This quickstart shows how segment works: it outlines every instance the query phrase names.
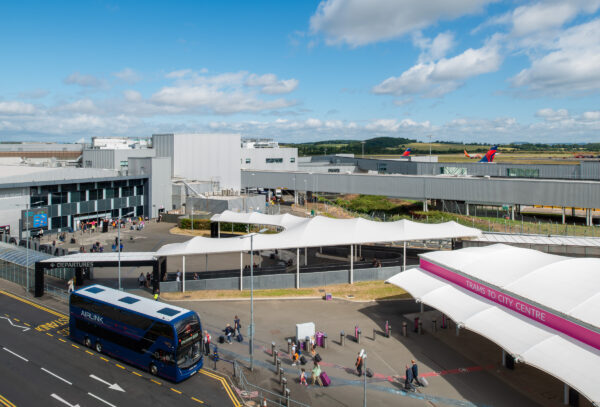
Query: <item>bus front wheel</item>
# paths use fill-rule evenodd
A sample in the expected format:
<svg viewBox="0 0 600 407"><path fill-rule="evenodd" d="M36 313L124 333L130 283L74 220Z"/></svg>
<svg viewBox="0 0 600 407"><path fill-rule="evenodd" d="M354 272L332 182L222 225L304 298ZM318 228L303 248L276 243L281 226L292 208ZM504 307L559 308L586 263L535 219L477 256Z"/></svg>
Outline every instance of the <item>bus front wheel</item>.
<svg viewBox="0 0 600 407"><path fill-rule="evenodd" d="M152 363L149 367L150 373L155 376L158 374L158 369L156 365Z"/></svg>
<svg viewBox="0 0 600 407"><path fill-rule="evenodd" d="M102 353L102 345L98 340L95 345L95 349L97 353Z"/></svg>
<svg viewBox="0 0 600 407"><path fill-rule="evenodd" d="M89 337L85 337L84 342L85 346L89 348L93 347L92 346L92 343Z"/></svg>

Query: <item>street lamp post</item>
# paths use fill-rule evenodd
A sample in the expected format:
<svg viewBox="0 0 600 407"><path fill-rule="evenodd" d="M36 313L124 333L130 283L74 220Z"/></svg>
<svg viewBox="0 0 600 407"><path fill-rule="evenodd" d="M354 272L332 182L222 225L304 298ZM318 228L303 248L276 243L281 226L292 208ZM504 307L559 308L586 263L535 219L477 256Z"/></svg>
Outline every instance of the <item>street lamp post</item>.
<svg viewBox="0 0 600 407"><path fill-rule="evenodd" d="M362 147L362 158L364 158L364 151L365 141L361 141Z"/></svg>
<svg viewBox="0 0 600 407"><path fill-rule="evenodd" d="M193 219L194 205L192 200L191 205L191 230L193 234L194 226Z"/></svg>
<svg viewBox="0 0 600 407"><path fill-rule="evenodd" d="M252 233L242 238L250 237L250 252L251 256L250 263L250 275L251 305L251 316L249 340L250 368L250 370L253 371L253 350L254 328L254 323L253 300L253 237L258 234L266 231L269 229L265 228L256 233Z"/></svg>
<svg viewBox="0 0 600 407"><path fill-rule="evenodd" d="M118 242L117 246L118 254L118 288L121 292L122 289L121 282L121 241L120 237L121 221L123 216L128 216L134 213L132 211L124 215L119 215L118 220Z"/></svg>
<svg viewBox="0 0 600 407"><path fill-rule="evenodd" d="M367 364L366 360L367 358L367 354L365 351L363 354L363 358L364 376L364 398L363 407L367 407L367 402L366 383L367 373L366 375Z"/></svg>

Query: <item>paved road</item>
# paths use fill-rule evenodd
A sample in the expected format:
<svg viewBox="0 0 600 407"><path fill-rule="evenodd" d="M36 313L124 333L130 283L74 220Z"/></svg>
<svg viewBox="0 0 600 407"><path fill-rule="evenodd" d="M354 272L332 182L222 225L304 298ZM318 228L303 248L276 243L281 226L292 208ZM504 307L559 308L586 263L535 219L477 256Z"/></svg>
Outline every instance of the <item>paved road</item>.
<svg viewBox="0 0 600 407"><path fill-rule="evenodd" d="M48 406L109 406L162 405L196 406L201 404L211 406L238 406L237 400L231 399L224 386L223 379L204 369L197 375L181 383L175 384L150 375L119 361L92 351L68 339L68 318L61 313L23 300L0 290L0 389L0 395L17 406L41 405ZM120 387L115 389L108 388L115 383Z"/></svg>

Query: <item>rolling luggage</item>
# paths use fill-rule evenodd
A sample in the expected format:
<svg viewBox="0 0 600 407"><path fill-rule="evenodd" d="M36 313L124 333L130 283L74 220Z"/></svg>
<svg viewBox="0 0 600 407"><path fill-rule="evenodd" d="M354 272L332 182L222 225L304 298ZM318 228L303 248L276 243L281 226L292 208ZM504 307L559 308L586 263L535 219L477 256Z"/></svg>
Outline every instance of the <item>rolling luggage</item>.
<svg viewBox="0 0 600 407"><path fill-rule="evenodd" d="M225 341L225 337L222 335L220 335L218 340L220 344L223 344Z"/></svg>
<svg viewBox="0 0 600 407"><path fill-rule="evenodd" d="M240 332L237 336L237 341L239 342L243 342L243 337L241 333Z"/></svg>
<svg viewBox="0 0 600 407"><path fill-rule="evenodd" d="M374 377L373 376L373 371L369 368L367 368L366 371L366 376L370 378Z"/></svg>
<svg viewBox="0 0 600 407"><path fill-rule="evenodd" d="M321 356L317 353L318 354L315 354L314 358L313 358L315 362L319 363L319 362L323 361L322 360Z"/></svg>
<svg viewBox="0 0 600 407"><path fill-rule="evenodd" d="M320 378L323 384L323 386L327 387L328 386L331 384L331 380L330 379L326 373L327 372L323 372L320 374Z"/></svg>
<svg viewBox="0 0 600 407"><path fill-rule="evenodd" d="M420 385L424 387L427 387L429 383L428 382L426 378L424 377L419 376L417 379Z"/></svg>
<svg viewBox="0 0 600 407"><path fill-rule="evenodd" d="M301 365L304 365L308 362L307 361L304 355L300 357L300 361Z"/></svg>

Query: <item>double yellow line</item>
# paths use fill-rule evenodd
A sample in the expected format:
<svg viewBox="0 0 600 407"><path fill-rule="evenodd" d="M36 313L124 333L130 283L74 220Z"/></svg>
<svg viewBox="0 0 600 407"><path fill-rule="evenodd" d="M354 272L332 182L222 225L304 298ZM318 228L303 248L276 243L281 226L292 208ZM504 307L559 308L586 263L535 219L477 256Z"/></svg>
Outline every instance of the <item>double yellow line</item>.
<svg viewBox="0 0 600 407"><path fill-rule="evenodd" d="M54 315L58 317L65 318L68 316L48 308L15 295L2 290L0 290L0 294L2 294L22 302L39 309Z"/></svg>
<svg viewBox="0 0 600 407"><path fill-rule="evenodd" d="M16 407L14 404L4 397L5 396L0 395L0 405L2 405L6 407Z"/></svg>
<svg viewBox="0 0 600 407"><path fill-rule="evenodd" d="M202 369L198 372L200 373L217 380L220 381L224 388L228 396L231 400L234 406L235 407L240 407L242 406L239 402L238 400L226 379L223 377L208 371L204 369Z"/></svg>

